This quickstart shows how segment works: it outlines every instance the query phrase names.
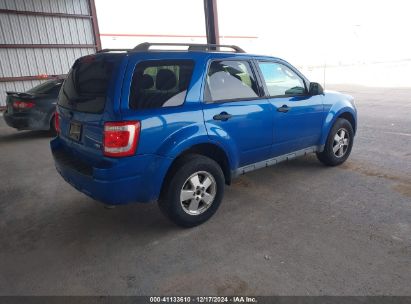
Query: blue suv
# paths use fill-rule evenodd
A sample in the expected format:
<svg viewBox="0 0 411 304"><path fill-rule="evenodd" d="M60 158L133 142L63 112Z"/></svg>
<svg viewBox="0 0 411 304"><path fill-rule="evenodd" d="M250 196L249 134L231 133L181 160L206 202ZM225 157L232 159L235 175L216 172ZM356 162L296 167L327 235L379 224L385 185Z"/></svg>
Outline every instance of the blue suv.
<svg viewBox="0 0 411 304"><path fill-rule="evenodd" d="M76 60L60 92L55 118L58 136L51 141L51 147L57 170L65 180L81 192L108 205L158 201L161 210L178 225L190 227L203 223L215 213L223 198L225 185L238 175L310 153L316 153L319 160L326 165L333 166L343 163L350 155L357 124L357 112L352 97L335 92L324 91L318 83L311 82L289 63L278 58L246 54L237 46L182 44L173 44L175 50L163 49L172 45L143 43L130 50L106 50Z"/></svg>

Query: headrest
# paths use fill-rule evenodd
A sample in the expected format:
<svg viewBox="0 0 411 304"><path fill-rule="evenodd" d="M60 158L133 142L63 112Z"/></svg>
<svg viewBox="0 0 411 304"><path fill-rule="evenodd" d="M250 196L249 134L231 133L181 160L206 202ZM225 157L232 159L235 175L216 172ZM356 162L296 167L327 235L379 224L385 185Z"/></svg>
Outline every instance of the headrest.
<svg viewBox="0 0 411 304"><path fill-rule="evenodd" d="M153 87L154 85L154 81L152 76L147 74L143 74L141 78L141 88L144 89L149 89Z"/></svg>
<svg viewBox="0 0 411 304"><path fill-rule="evenodd" d="M156 78L156 89L159 90L169 90L175 87L177 82L177 80L175 74L170 70L166 69L162 69L158 71Z"/></svg>

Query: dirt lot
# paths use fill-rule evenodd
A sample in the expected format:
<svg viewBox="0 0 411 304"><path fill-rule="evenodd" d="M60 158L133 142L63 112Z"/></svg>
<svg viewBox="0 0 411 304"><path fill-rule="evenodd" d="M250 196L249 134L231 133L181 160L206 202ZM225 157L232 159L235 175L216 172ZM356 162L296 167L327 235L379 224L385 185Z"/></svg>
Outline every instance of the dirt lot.
<svg viewBox="0 0 411 304"><path fill-rule="evenodd" d="M326 168L311 156L250 173L236 180L231 187L227 187L225 200L216 215L204 225L189 230L176 227L161 215L155 204L135 204L108 210L66 184L54 169L48 145L50 138L43 132L18 132L6 126L0 118L0 295L105 295L136 294L231 295L235 294L260 295L411 295L411 89L351 87L334 87L354 95L359 109L359 127L352 155L346 164L337 168Z"/></svg>

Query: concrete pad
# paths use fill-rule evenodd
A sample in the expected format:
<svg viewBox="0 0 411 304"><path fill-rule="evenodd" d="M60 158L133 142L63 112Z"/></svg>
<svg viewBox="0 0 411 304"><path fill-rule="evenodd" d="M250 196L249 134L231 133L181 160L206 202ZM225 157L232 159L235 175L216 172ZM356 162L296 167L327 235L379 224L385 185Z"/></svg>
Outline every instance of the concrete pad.
<svg viewBox="0 0 411 304"><path fill-rule="evenodd" d="M342 166L333 169L322 166L313 155L250 173L235 180L232 186L226 188L226 196L216 215L204 225L191 229L179 229L163 217L155 204L134 204L109 210L69 186L55 171L48 144L50 139L44 132L19 132L0 124L0 295L234 295L411 295L411 116L410 89L353 87L341 86L336 88L354 95L358 104L360 123L351 158Z"/></svg>

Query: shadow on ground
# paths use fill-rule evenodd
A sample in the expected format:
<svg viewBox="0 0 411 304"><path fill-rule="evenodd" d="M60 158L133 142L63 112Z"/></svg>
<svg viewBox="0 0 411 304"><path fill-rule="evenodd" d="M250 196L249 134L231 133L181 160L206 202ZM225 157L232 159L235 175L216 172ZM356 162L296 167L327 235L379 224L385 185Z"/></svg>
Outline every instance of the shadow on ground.
<svg viewBox="0 0 411 304"><path fill-rule="evenodd" d="M54 136L48 131L18 131L20 132L3 135L0 135L0 143L10 143L20 141L27 141L36 140L40 138L50 138L50 139Z"/></svg>

